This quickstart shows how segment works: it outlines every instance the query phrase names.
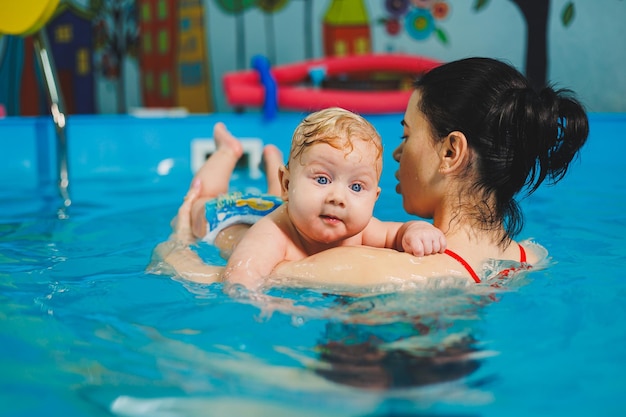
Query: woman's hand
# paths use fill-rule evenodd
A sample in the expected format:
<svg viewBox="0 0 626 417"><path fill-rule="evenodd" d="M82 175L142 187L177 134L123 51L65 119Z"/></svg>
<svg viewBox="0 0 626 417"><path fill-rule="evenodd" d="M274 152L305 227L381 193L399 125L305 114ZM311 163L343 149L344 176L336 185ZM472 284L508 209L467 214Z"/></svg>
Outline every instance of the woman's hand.
<svg viewBox="0 0 626 417"><path fill-rule="evenodd" d="M193 244L196 239L192 232L191 219L191 211L193 204L198 197L201 187L200 179L195 179L193 182L191 187L185 196L183 202L179 208L177 216L172 221L172 226L173 232L171 238L172 239L184 244L189 245Z"/></svg>
<svg viewBox="0 0 626 417"><path fill-rule="evenodd" d="M150 272L170 275L172 273L187 280L202 283L211 283L221 281L223 271L223 267L205 264L195 251L191 247L196 241L191 229L191 209L199 194L201 187L200 180L195 180L184 198L183 202L179 208L177 216L172 221L173 232L167 242L160 243L155 249L152 262L149 268Z"/></svg>

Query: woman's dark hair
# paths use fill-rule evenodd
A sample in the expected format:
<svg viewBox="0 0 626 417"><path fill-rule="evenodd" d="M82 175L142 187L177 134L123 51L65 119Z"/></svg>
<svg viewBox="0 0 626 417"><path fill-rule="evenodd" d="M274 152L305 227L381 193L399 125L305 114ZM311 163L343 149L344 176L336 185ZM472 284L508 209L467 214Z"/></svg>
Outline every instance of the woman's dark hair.
<svg viewBox="0 0 626 417"><path fill-rule="evenodd" d="M460 131L466 136L469 145L475 154L477 178L470 191L495 200L495 207L480 206L478 214L484 226L497 228L504 223L506 236L502 236L503 244L522 230L523 222L522 215L514 196L526 187L528 195L535 191L546 178L553 184L563 178L569 165L585 142L589 131L588 120L585 110L568 89L556 90L548 86L537 92L523 75L513 67L500 61L488 58L469 58L448 63L433 69L415 82L415 87L421 94L419 109L430 123L436 140L441 140L454 131Z"/></svg>

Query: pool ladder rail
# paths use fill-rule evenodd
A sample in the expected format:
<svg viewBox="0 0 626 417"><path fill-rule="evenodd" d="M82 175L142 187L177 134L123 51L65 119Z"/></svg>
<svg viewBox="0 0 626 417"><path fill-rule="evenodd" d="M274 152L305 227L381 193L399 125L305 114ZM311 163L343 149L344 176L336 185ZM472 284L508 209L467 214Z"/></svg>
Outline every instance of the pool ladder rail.
<svg viewBox="0 0 626 417"><path fill-rule="evenodd" d="M62 202L61 215L65 216L64 209L70 206L68 160L66 129L66 114L62 95L58 87L58 79L52 57L48 52L49 48L47 37L44 27L56 10L60 0L21 0L19 1L7 1L3 2L0 18L0 33L24 36L32 36L38 64L43 75L48 100L57 138L57 159L58 189Z"/></svg>

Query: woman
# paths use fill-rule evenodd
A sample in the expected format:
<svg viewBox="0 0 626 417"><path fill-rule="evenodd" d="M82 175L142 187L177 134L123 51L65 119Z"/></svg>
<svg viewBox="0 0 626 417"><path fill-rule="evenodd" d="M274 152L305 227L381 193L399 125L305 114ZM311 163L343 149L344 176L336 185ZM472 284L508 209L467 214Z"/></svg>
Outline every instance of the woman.
<svg viewBox="0 0 626 417"><path fill-rule="evenodd" d="M392 250L361 247L342 247L328 250L295 262L286 262L275 268L271 278L306 285L384 285L390 283L409 283L433 277L454 276L467 278L467 282L484 280L483 269L489 259L513 261L520 267L527 268L540 261L541 251L531 243L520 244L512 239L522 228L522 215L514 197L523 190L532 193L547 179L554 183L564 176L569 165L585 142L588 134L588 122L583 106L565 90L556 91L548 87L536 93L524 76L507 64L488 58L470 58L445 64L432 70L416 82L403 119L403 141L394 152L394 159L399 162L397 191L402 195L404 208L408 213L433 220L433 224L444 232L449 250L445 253L420 258ZM213 282L220 279L221 269L204 265L187 246L190 242L189 208L198 191L193 187L180 209L174 240L173 249L162 247L162 258L187 280ZM511 268L500 271L500 276L508 274Z"/></svg>

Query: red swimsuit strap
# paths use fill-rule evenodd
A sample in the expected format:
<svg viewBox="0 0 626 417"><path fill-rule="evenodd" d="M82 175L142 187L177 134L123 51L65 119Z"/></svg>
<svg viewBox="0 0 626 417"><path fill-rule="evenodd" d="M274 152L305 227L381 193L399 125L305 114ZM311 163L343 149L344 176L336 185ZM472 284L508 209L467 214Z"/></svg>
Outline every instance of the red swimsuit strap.
<svg viewBox="0 0 626 417"><path fill-rule="evenodd" d="M454 252L448 249L447 248L444 252L444 253L450 256L460 263L468 272L473 279L476 283L480 283L481 281L480 279L473 269L461 256Z"/></svg>
<svg viewBox="0 0 626 417"><path fill-rule="evenodd" d="M481 281L479 277L473 269L461 256L454 252L448 249L443 252L453 258L463 266L468 272L472 278L476 283L480 283ZM526 253L523 247L518 244L520 251L520 263L526 263Z"/></svg>
<svg viewBox="0 0 626 417"><path fill-rule="evenodd" d="M520 263L526 263L526 253L523 247L523 246L518 244L520 251Z"/></svg>

